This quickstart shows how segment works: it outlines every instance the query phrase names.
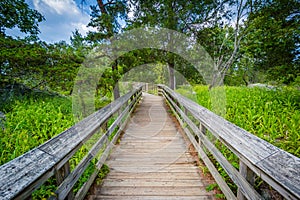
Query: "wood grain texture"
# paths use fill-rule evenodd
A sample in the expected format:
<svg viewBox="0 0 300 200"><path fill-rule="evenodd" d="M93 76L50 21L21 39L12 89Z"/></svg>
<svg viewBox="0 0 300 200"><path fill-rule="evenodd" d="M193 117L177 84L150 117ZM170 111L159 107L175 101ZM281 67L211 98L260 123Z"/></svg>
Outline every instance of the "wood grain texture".
<svg viewBox="0 0 300 200"><path fill-rule="evenodd" d="M176 128L174 123L167 112L162 97L146 94L144 94L142 102L137 108L131 119L130 119L120 143L113 151L106 163L110 167L110 172L104 180L102 185L95 190L87 199L213 199L215 195L211 192L207 192L205 188L206 186L199 173L199 169L196 165L195 161L189 153L187 145L183 137Z"/></svg>

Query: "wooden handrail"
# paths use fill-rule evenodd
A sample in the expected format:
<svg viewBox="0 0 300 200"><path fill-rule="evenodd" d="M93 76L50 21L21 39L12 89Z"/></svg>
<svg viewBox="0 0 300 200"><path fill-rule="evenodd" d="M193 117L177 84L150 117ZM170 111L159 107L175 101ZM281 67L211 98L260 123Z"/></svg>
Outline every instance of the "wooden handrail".
<svg viewBox="0 0 300 200"><path fill-rule="evenodd" d="M0 167L0 199L25 199L31 196L32 192L38 188L51 177L55 176L58 187L56 194L52 199L83 199L89 188L96 177L99 170L103 164L110 150L126 124L129 114L133 111L141 96L142 88L140 87L128 93L101 109L87 117L67 130L34 149L5 164ZM106 126L107 121L115 115L117 116L109 128L105 128L103 135L102 135L72 172L70 172L69 160L87 140L102 128ZM92 159L95 158L100 150L105 151L100 156L96 165L96 169L87 182L82 187L76 195L72 194L73 187L88 166ZM110 141L109 139L112 133L116 133Z"/></svg>
<svg viewBox="0 0 300 200"><path fill-rule="evenodd" d="M263 199L253 187L253 177L255 174L260 177L287 199L300 199L300 158L280 149L242 129L187 98L173 91L169 88L163 85L158 85L159 92L163 95L170 106L188 137L223 192L228 199ZM217 139L221 142L239 158L239 171L226 159L207 136L207 130ZM210 152L210 153L226 172L238 188L238 192L237 196L233 193L221 176L209 158L204 148ZM196 125L193 121L194 118L201 125Z"/></svg>

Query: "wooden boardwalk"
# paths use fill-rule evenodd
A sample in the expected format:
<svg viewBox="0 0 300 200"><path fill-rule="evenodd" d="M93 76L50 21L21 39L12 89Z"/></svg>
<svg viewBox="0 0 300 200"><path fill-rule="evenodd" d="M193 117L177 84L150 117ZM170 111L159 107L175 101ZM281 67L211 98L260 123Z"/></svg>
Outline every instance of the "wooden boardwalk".
<svg viewBox="0 0 300 200"><path fill-rule="evenodd" d="M176 125L167 111L162 97L151 95L146 93L131 119L128 124L119 145L116 146L106 162L110 169L110 172L100 186L96 187L88 197L88 199L126 199L130 200L143 199L153 199L157 200L174 199L214 199L214 193L206 191L204 182L202 181L196 161L189 152L187 143L179 131L177 130Z"/></svg>
<svg viewBox="0 0 300 200"><path fill-rule="evenodd" d="M32 199L32 193L52 177L56 178L56 188L51 199L75 199L79 200L102 199L156 199L213 199L215 194L205 190L206 186L212 183L217 183L226 199L264 199L267 193L272 198L279 199L279 194L286 199L300 199L300 158L286 152L259 138L163 85L158 85L157 89L163 97L144 94L141 102L142 86L131 91L87 117L43 144L0 166L0 199ZM89 150L88 154L71 170L70 163L75 155L91 137L95 136L100 130L104 132ZM220 145L219 141L239 158L239 170L237 170L215 145ZM98 160L94 171L76 193L74 187L96 156ZM104 161L109 165L110 172L101 185L97 185L96 178ZM232 191L215 166L215 162L221 166L237 187L237 193ZM207 170L211 176L204 176L196 164L199 159L195 156L200 156ZM271 188L261 193L261 188L257 189L254 183L258 176L265 182L260 186ZM120 144L114 145L124 131ZM212 140L207 134L207 130L215 136ZM168 102L171 108L166 108L164 101ZM107 160L108 153L113 149L112 153ZM108 121L113 122L110 126L106 126ZM210 156L214 159L214 163L210 160ZM130 114L136 109L131 118ZM98 157L100 151L104 152ZM113 138L112 133L116 133Z"/></svg>

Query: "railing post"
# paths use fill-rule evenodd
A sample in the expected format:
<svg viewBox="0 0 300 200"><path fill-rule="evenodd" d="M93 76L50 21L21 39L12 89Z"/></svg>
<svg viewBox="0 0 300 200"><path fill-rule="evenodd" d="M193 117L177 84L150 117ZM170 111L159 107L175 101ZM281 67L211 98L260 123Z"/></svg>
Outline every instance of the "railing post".
<svg viewBox="0 0 300 200"><path fill-rule="evenodd" d="M57 186L59 186L70 173L71 172L70 168L70 164L68 160L60 169L56 171L55 175ZM70 200L74 199L74 194L72 190L71 190L65 199Z"/></svg>
<svg viewBox="0 0 300 200"><path fill-rule="evenodd" d="M239 171L242 176L253 186L255 181L255 173L251 170L250 169L245 163L240 160L239 163ZM241 188L238 188L237 197L239 200L243 200L247 199L243 194L240 189Z"/></svg>
<svg viewBox="0 0 300 200"><path fill-rule="evenodd" d="M206 135L207 130L200 121L199 127L200 133L203 133L201 134ZM199 137L199 142L198 140L199 146L202 146L202 143Z"/></svg>
<svg viewBox="0 0 300 200"><path fill-rule="evenodd" d="M187 117L188 115L188 111L184 106L183 108L184 113Z"/></svg>
<svg viewBox="0 0 300 200"><path fill-rule="evenodd" d="M108 122L107 121L103 123L101 127L101 132L104 133L107 131L108 127Z"/></svg>
<svg viewBox="0 0 300 200"><path fill-rule="evenodd" d="M157 84L157 94L160 96L162 96L162 91L161 86L160 88Z"/></svg>

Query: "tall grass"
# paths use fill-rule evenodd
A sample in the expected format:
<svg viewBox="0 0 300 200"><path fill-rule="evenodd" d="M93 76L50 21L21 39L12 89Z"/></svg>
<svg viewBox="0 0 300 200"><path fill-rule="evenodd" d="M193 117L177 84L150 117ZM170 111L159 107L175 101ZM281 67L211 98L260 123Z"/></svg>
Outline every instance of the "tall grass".
<svg viewBox="0 0 300 200"><path fill-rule="evenodd" d="M226 112L224 116L227 120L237 125L255 135L282 149L291 153L300 158L300 91L294 88L288 87L281 88L274 90L269 90L264 88L230 87L226 87L224 88L215 88L213 92L217 92L225 89L226 97ZM198 85L193 87L194 95L186 89L180 89L177 91L192 99L201 105L213 111L214 111L211 96L207 86L202 86Z"/></svg>
<svg viewBox="0 0 300 200"><path fill-rule="evenodd" d="M1 165L21 155L43 143L74 125L74 120L72 110L72 102L70 97L62 97L57 95L42 93L31 92L26 95L12 94L0 95L0 99L4 99L0 104L0 111L5 114L5 119L1 117L0 136L0 165ZM53 195L57 187L56 182L54 177L52 177L47 181L37 190L32 195L32 199L46 199ZM86 145L83 145L70 160L70 167L72 171L75 167L88 152L88 146L93 144L98 138L92 138L93 141L87 141ZM88 178L95 168L95 159L85 171L83 175L72 190L77 193L78 190ZM108 103L108 101L96 101L97 107L102 107ZM98 176L102 176L107 173L107 169L102 171L102 168ZM102 133L98 133L94 135L99 138Z"/></svg>
<svg viewBox="0 0 300 200"><path fill-rule="evenodd" d="M1 106L1 110L5 115L4 129L0 129L0 163L1 165L21 155L39 145L45 142L54 136L60 133L73 125L72 104L70 98L55 96L49 96L43 95L39 97L35 95L29 96L22 97L20 96L11 99Z"/></svg>

